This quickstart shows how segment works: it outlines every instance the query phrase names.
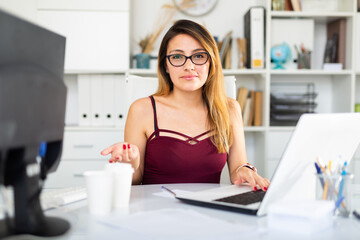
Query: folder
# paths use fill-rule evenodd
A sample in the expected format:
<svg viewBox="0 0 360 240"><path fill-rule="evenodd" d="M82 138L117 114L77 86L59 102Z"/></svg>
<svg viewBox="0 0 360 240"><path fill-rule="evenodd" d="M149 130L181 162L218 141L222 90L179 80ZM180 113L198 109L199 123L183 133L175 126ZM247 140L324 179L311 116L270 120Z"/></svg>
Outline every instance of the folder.
<svg viewBox="0 0 360 240"><path fill-rule="evenodd" d="M88 75L78 75L78 80L77 78L78 84L78 118L79 126L90 126L91 124L91 107L90 103L91 97L91 87L90 76Z"/></svg>
<svg viewBox="0 0 360 240"><path fill-rule="evenodd" d="M247 50L247 68L264 68L265 52L265 7L251 7L247 12L244 17L245 27L244 25Z"/></svg>
<svg viewBox="0 0 360 240"><path fill-rule="evenodd" d="M127 114L127 102L126 85L127 85L126 81L127 81L125 76L123 75L114 75L114 89L115 93L114 100L115 105L114 108L115 114L114 118L115 126L118 127L124 128L126 120Z"/></svg>
<svg viewBox="0 0 360 240"><path fill-rule="evenodd" d="M103 111L103 96L102 83L102 79L101 75L91 75L91 101L90 99L91 105L91 110L92 114L91 115L91 125L94 126L102 126L103 124L103 120L104 116Z"/></svg>
<svg viewBox="0 0 360 240"><path fill-rule="evenodd" d="M115 126L115 96L114 79L114 75L102 75L102 82L103 108L103 115L104 113L103 122L103 126Z"/></svg>

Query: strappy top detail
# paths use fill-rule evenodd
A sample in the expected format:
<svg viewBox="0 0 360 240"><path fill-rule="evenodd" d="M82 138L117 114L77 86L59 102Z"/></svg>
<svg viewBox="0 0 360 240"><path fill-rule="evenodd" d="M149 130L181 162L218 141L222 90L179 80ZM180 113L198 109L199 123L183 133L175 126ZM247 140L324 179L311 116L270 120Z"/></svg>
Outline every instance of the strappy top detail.
<svg viewBox="0 0 360 240"><path fill-rule="evenodd" d="M193 137L171 130L159 128L157 119L155 99L150 95L154 116L154 131L148 138L145 152L143 184L185 183L219 183L222 169L226 163L227 157L226 153L220 154L209 137L201 138L212 132L210 130ZM159 133L167 133L165 136ZM176 135L182 138L170 136Z"/></svg>
<svg viewBox="0 0 360 240"><path fill-rule="evenodd" d="M147 141L148 142L154 138L155 135L156 137L160 135L159 133L161 132L165 132L182 136L183 138L187 139L186 142L195 141L195 142L199 142L199 140L198 139L207 134L211 132L211 130L209 130L194 137L191 137L185 134L178 132L170 130L164 129L159 129L158 126L156 106L155 100L153 96L150 96L151 102L153 107L154 119L154 131L149 137Z"/></svg>

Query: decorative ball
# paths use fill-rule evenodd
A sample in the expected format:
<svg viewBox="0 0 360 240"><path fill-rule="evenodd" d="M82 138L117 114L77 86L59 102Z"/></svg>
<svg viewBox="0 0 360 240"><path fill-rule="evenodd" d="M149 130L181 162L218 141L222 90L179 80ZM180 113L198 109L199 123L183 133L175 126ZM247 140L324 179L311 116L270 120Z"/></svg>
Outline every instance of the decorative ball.
<svg viewBox="0 0 360 240"><path fill-rule="evenodd" d="M271 49L271 53L270 53L272 61L276 64L275 65L274 69L285 69L283 65L284 64L289 61L290 61L291 57L291 52L290 47L285 43L281 43L283 44L273 46Z"/></svg>

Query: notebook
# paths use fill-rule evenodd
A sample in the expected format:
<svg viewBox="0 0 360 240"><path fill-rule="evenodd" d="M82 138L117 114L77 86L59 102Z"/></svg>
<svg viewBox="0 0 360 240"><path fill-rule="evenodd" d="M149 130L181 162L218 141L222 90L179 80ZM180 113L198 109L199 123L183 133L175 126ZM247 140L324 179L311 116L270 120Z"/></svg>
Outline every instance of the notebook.
<svg viewBox="0 0 360 240"><path fill-rule="evenodd" d="M240 185L242 186L230 185L220 186L216 188L203 191L187 193L177 194L176 198L186 203L245 213L260 216L265 215L270 204L282 200L288 200L315 199L315 189L316 183L314 163L318 157L327 161L332 160L333 164L339 159L350 161L358 147L360 142L360 113L335 113L331 114L303 114L299 120L297 125L285 150L271 180L271 184L266 192L259 191L253 192L249 185ZM264 195L261 201L248 205L221 201L225 198L246 192L259 193Z"/></svg>

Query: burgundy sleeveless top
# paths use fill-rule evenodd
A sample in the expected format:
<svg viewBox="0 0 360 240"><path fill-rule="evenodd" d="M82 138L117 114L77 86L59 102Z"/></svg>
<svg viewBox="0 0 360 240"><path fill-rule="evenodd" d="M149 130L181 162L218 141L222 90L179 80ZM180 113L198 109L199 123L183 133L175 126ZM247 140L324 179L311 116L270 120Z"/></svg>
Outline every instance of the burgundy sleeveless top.
<svg viewBox="0 0 360 240"><path fill-rule="evenodd" d="M227 153L219 153L215 145L211 142L210 137L201 140L197 140L211 131L205 132L195 137L191 137L184 134L169 130L158 128L155 100L150 95L154 113L154 131L148 139L146 145L144 165L143 184L187 183L219 183L221 172L227 160ZM161 132L165 132L182 136L185 140L169 136L161 136Z"/></svg>

